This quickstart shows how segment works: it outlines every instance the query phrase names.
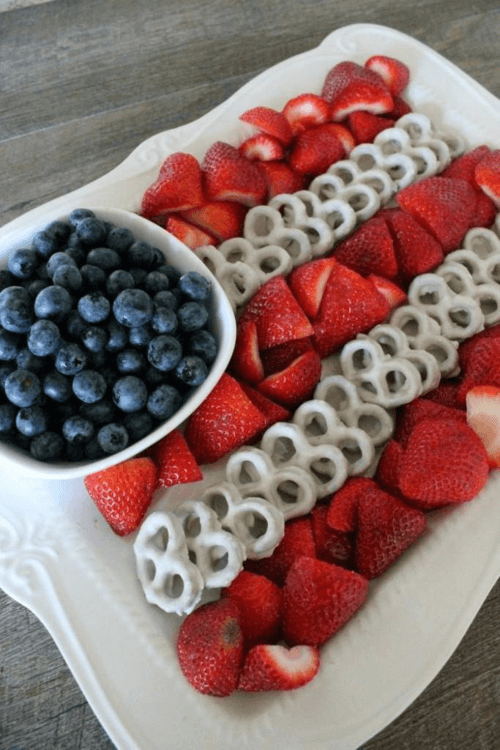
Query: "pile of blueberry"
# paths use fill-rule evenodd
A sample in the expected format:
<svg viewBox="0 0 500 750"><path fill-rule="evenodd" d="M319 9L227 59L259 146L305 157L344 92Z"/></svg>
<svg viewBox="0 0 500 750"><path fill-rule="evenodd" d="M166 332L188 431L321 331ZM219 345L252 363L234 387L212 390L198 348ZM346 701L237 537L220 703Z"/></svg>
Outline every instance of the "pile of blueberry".
<svg viewBox="0 0 500 750"><path fill-rule="evenodd" d="M207 278L195 272L182 273L167 262L159 249L135 238L131 231L99 219L90 209L74 209L66 221L55 220L34 236L31 246L11 251L6 269L0 272L0 439L26 450L39 461L92 461L117 452L147 435L178 410L192 391L204 382L218 351L218 342L208 327L211 289Z"/></svg>

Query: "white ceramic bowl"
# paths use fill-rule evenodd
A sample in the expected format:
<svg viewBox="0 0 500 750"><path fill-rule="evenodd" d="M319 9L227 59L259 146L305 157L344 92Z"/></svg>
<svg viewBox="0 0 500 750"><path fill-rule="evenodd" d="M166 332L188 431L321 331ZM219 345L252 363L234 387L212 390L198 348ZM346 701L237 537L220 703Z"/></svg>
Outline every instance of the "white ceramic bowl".
<svg viewBox="0 0 500 750"><path fill-rule="evenodd" d="M131 230L137 239L148 242L160 249L168 262L183 272L196 271L210 280L212 290L210 314L210 328L217 337L219 344L218 354L204 383L194 390L174 416L167 420L148 435L120 452L95 461L68 463L59 462L47 463L36 460L24 451L0 441L0 462L8 469L9 463L19 473L47 479L70 479L86 475L126 460L140 453L180 425L202 402L212 390L227 367L234 348L236 333L236 323L230 304L219 283L198 257L183 243L160 227L133 213L119 209L101 209L90 205L81 207L91 208L98 218ZM35 222L26 221L10 233L5 234L0 243L0 265L5 268L8 255L16 248L29 246L35 234L55 219L65 220L70 213L59 213L48 214Z"/></svg>

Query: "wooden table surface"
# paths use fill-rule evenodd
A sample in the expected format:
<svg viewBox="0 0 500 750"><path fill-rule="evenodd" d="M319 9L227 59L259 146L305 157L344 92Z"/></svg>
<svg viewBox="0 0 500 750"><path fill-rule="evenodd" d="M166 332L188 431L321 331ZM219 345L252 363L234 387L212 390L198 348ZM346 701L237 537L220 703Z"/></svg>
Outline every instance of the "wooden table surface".
<svg viewBox="0 0 500 750"><path fill-rule="evenodd" d="M31 0L0 2L0 225L47 201L82 186L113 169L146 137L197 118L225 99L264 68L317 45L332 30L351 23L370 22L392 27L415 37L443 54L500 98L500 9L498 0L397 0L210 0L184 0L180 3L151 0ZM50 636L33 614L0 591L0 750L106 750L113 747L88 705ZM414 704L376 737L363 745L363 750L498 750L500 743L500 583L496 584L452 658Z"/></svg>

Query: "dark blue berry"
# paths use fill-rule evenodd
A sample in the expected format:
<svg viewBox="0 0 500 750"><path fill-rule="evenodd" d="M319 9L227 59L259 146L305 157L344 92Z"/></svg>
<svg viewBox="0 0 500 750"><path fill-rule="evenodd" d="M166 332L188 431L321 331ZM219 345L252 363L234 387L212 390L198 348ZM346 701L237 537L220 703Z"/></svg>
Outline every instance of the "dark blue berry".
<svg viewBox="0 0 500 750"><path fill-rule="evenodd" d="M182 304L177 311L177 315L180 329L186 332L193 332L204 327L208 319L208 309L202 304L195 301L190 301Z"/></svg>
<svg viewBox="0 0 500 750"><path fill-rule="evenodd" d="M66 319L65 324L66 333L70 338L77 339L81 338L88 327L88 322L83 319L77 310L72 310Z"/></svg>
<svg viewBox="0 0 500 750"><path fill-rule="evenodd" d="M56 460L62 456L65 448L65 442L61 435L51 431L46 431L32 439L30 446L30 451L33 457L38 460L44 462L48 462Z"/></svg>
<svg viewBox="0 0 500 750"><path fill-rule="evenodd" d="M27 345L30 351L36 356L43 357L54 354L61 343L61 336L59 327L52 321L44 319L36 321L31 327L27 339Z"/></svg>
<svg viewBox="0 0 500 750"><path fill-rule="evenodd" d="M95 461L100 459L108 455L101 447L98 442L97 438L96 436L84 445L84 454L87 460L91 461Z"/></svg>
<svg viewBox="0 0 500 750"><path fill-rule="evenodd" d="M15 405L9 402L0 405L0 433L7 433L11 431L14 427L17 413L18 410Z"/></svg>
<svg viewBox="0 0 500 750"><path fill-rule="evenodd" d="M153 302L156 308L163 307L176 311L179 306L179 299L178 295L174 293L174 291L169 290L167 291L161 291L156 293L153 298Z"/></svg>
<svg viewBox="0 0 500 750"><path fill-rule="evenodd" d="M166 372L174 369L178 363L182 355L182 347L178 339L168 335L159 335L152 339L148 346L147 353L148 362L162 372Z"/></svg>
<svg viewBox="0 0 500 750"><path fill-rule="evenodd" d="M117 354L116 359L117 370L123 374L136 374L145 370L147 364L146 359L142 353L136 349L125 349Z"/></svg>
<svg viewBox="0 0 500 750"><path fill-rule="evenodd" d="M106 274L103 269L89 264L81 265L80 271L82 278L83 289L95 291L96 290L105 288L106 282Z"/></svg>
<svg viewBox="0 0 500 750"><path fill-rule="evenodd" d="M80 415L96 424L106 424L113 421L116 413L116 409L114 405L110 400L103 398L101 401L91 404L82 403L79 409Z"/></svg>
<svg viewBox="0 0 500 750"><path fill-rule="evenodd" d="M64 421L62 425L62 434L66 441L70 443L80 443L80 444L88 442L94 434L95 430L93 423L79 415L73 415Z"/></svg>
<svg viewBox="0 0 500 750"><path fill-rule="evenodd" d="M108 341L108 336L105 330L98 326L89 326L83 333L81 337L82 344L92 353L100 352L104 350Z"/></svg>
<svg viewBox="0 0 500 750"><path fill-rule="evenodd" d="M61 374L71 376L75 375L86 367L88 358L86 353L78 344L70 342L64 342L57 351L55 361L55 367Z"/></svg>
<svg viewBox="0 0 500 750"><path fill-rule="evenodd" d="M58 267L53 276L53 283L66 289L71 293L76 293L82 288L83 284L82 276L80 270L75 266L68 265Z"/></svg>
<svg viewBox="0 0 500 750"><path fill-rule="evenodd" d="M73 299L68 290L63 287L56 285L51 285L40 291L34 301L34 310L36 317L53 320L57 323L62 321L69 313L73 305Z"/></svg>
<svg viewBox="0 0 500 750"><path fill-rule="evenodd" d="M152 316L154 308L151 297L144 290L136 289L126 289L117 296L113 303L113 312L118 322L125 326L130 328L140 326L149 322Z"/></svg>
<svg viewBox="0 0 500 750"><path fill-rule="evenodd" d="M5 385L5 381L8 376L16 369L17 369L15 363L10 361L8 362L0 363L0 387L3 389Z"/></svg>
<svg viewBox="0 0 500 750"><path fill-rule="evenodd" d="M91 370L85 369L73 376L72 387L73 392L79 400L87 404L92 404L98 402L103 398L107 388L107 383L103 376L95 370Z"/></svg>
<svg viewBox="0 0 500 750"><path fill-rule="evenodd" d="M72 394L71 380L56 370L53 370L45 375L42 386L44 394L56 402L61 403L67 402L71 398Z"/></svg>
<svg viewBox="0 0 500 750"><path fill-rule="evenodd" d="M128 344L128 329L123 326L112 317L106 325L105 329L108 335L108 341L106 345L106 350L112 353L118 352L125 348Z"/></svg>
<svg viewBox="0 0 500 750"><path fill-rule="evenodd" d="M30 351L28 347L23 347L18 353L16 357L16 363L18 368L28 370L37 373L47 368L49 362L48 358L35 355Z"/></svg>
<svg viewBox="0 0 500 750"><path fill-rule="evenodd" d="M121 410L128 413L142 410L146 404L148 396L148 390L143 380L133 375L126 375L116 381L113 387L113 400L117 407Z"/></svg>
<svg viewBox="0 0 500 750"><path fill-rule="evenodd" d="M50 285L48 278L47 280L38 278L39 279L34 279L29 282L25 287L30 297L34 300L40 291Z"/></svg>
<svg viewBox="0 0 500 750"><path fill-rule="evenodd" d="M153 421L150 415L144 411L129 414L124 418L123 423L128 433L131 443L140 440L151 432L153 428Z"/></svg>
<svg viewBox="0 0 500 750"><path fill-rule="evenodd" d="M90 251L87 256L87 263L100 268L108 273L117 269L120 268L121 262L120 256L116 251L109 248L99 247L100 248L95 248Z"/></svg>
<svg viewBox="0 0 500 750"><path fill-rule="evenodd" d="M39 257L33 248L18 248L11 253L8 258L8 268L14 277L25 280L31 278L34 274L39 264Z"/></svg>
<svg viewBox="0 0 500 750"><path fill-rule="evenodd" d="M121 254L125 253L135 240L133 233L127 228L116 227L108 232L107 243L108 247L116 251Z"/></svg>
<svg viewBox="0 0 500 750"><path fill-rule="evenodd" d="M29 407L21 408L18 412L16 418L16 427L22 434L31 437L33 437L40 434L46 430L48 421L46 411L41 407L37 405L33 405Z"/></svg>
<svg viewBox="0 0 500 750"><path fill-rule="evenodd" d="M181 276L181 273L176 267L169 264L164 263L155 269L168 277L171 287L176 286Z"/></svg>
<svg viewBox="0 0 500 750"><path fill-rule="evenodd" d="M46 264L46 269L48 277L52 279L56 270L63 265L77 266L75 262L67 253L62 251L58 251L51 256L48 260Z"/></svg>
<svg viewBox="0 0 500 750"><path fill-rule="evenodd" d="M178 282L178 286L179 288L185 296L192 300L200 302L206 301L209 299L211 286L208 280L200 274L194 271L189 271L181 276Z"/></svg>
<svg viewBox="0 0 500 750"><path fill-rule="evenodd" d="M81 220L85 218L95 218L95 213L91 209L81 208L77 208L72 210L68 217L68 222L72 227L76 227Z"/></svg>
<svg viewBox="0 0 500 750"><path fill-rule="evenodd" d="M42 387L39 379L35 373L26 370L16 369L5 380L4 388L6 397L14 404L20 407L25 407L30 406L35 402L42 391Z"/></svg>
<svg viewBox="0 0 500 750"><path fill-rule="evenodd" d="M174 310L164 307L155 307L151 322L151 327L156 334L173 334L177 330L178 324L177 316Z"/></svg>
<svg viewBox="0 0 500 750"><path fill-rule="evenodd" d="M111 304L101 291L95 291L87 294L80 298L77 305L78 311L83 319L90 323L99 323L105 321L109 316L111 309Z"/></svg>
<svg viewBox="0 0 500 750"><path fill-rule="evenodd" d="M11 361L16 359L17 355L21 348L23 340L20 335L0 328L0 360L5 361Z"/></svg>
<svg viewBox="0 0 500 750"><path fill-rule="evenodd" d="M78 222L76 226L76 232L79 239L88 247L93 248L105 245L107 234L107 229L104 223L97 218L87 217Z"/></svg>
<svg viewBox="0 0 500 750"><path fill-rule="evenodd" d="M33 301L26 289L20 286L11 286L0 292L0 324L6 329L14 333L26 333L29 329L34 320L33 309Z"/></svg>
<svg viewBox="0 0 500 750"><path fill-rule="evenodd" d="M154 266L156 257L152 246L146 242L138 240L136 241L128 248L127 253L128 261L130 266L142 268L149 271Z"/></svg>
<svg viewBox="0 0 500 750"><path fill-rule="evenodd" d="M106 290L109 296L114 298L123 290L132 288L136 285L131 274L121 268L113 271L106 280Z"/></svg>
<svg viewBox="0 0 500 750"><path fill-rule="evenodd" d="M7 268L5 268L0 270L0 291L2 291L8 287L16 284L16 279Z"/></svg>
<svg viewBox="0 0 500 750"><path fill-rule="evenodd" d="M142 326L134 327L129 329L128 339L128 343L133 346L139 348L146 348L155 335L152 329L149 325L144 325Z"/></svg>
<svg viewBox="0 0 500 750"><path fill-rule="evenodd" d="M67 246L65 251L69 257L73 259L77 267L85 266L86 254L86 250L80 240L76 237L73 244Z"/></svg>
<svg viewBox="0 0 500 750"><path fill-rule="evenodd" d="M32 243L33 248L42 259L48 259L53 253L57 252L60 246L59 244L59 240L56 235L52 235L46 230L42 230L35 234Z"/></svg>
<svg viewBox="0 0 500 750"><path fill-rule="evenodd" d="M150 395L147 402L147 410L152 417L159 420L166 420L173 416L178 410L182 402L181 396L178 390L173 386L166 384L162 384L155 389Z"/></svg>
<svg viewBox="0 0 500 750"><path fill-rule="evenodd" d="M161 291L165 291L169 290L170 284L169 280L167 276L157 271L151 271L146 277L143 283L143 287L149 294L153 296L157 293Z"/></svg>
<svg viewBox="0 0 500 750"><path fill-rule="evenodd" d="M146 269L137 267L128 267L128 271L132 276L134 280L135 287L140 287L144 282L148 274L148 272Z"/></svg>
<svg viewBox="0 0 500 750"><path fill-rule="evenodd" d="M108 454L114 454L126 448L129 443L129 437L124 424L112 423L102 427L97 434L97 440L102 450Z"/></svg>
<svg viewBox="0 0 500 750"><path fill-rule="evenodd" d="M189 353L202 358L208 366L216 359L218 349L218 345L216 337L210 332L204 329L201 329L193 334L189 339L187 346Z"/></svg>
<svg viewBox="0 0 500 750"><path fill-rule="evenodd" d="M197 387L203 383L206 379L208 374L208 368L205 362L199 357L192 355L187 355L189 356L182 357L175 369L175 375L182 383L190 387Z"/></svg>

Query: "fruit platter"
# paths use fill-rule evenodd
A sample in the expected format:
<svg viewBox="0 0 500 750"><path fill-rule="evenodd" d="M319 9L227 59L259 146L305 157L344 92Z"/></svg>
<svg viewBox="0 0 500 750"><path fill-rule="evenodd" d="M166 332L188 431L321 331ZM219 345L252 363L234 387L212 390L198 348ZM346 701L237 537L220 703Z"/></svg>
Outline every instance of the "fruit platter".
<svg viewBox="0 0 500 750"><path fill-rule="evenodd" d="M38 272L31 322L19 317L34 249L10 254L7 267L16 279L0 291L5 402L0 427L16 445L0 451L0 469L9 482L0 499L0 586L38 616L52 635L102 725L118 748L190 748L204 735L206 748L300 748L313 743L330 750L354 750L397 717L433 679L457 646L500 573L499 393L500 269L500 102L460 70L418 41L383 26L358 24L333 31L318 47L266 70L201 119L146 140L116 169L91 184L23 215L0 230L4 261L18 234L43 225L45 217L65 217L65 238L71 237L72 261L52 247ZM72 376L67 406L51 422L37 405L60 397L25 371L51 352L68 313L46 308L57 288L79 285L78 310L84 321L87 369L56 364L59 375ZM105 231L98 212L127 211L194 254L194 266L172 275L160 253L140 266L137 256L107 224L108 255L89 232ZM132 343L111 375L114 405L127 415L81 447L103 395L108 355L97 356L101 325L111 309ZM206 273L233 312L237 332L217 377L209 370L216 357L214 338L205 328ZM207 387L191 409L161 434L157 389L161 374L175 370L174 384ZM31 458L75 462L78 471L29 473L11 454L32 442ZM91 294L87 263L101 265L113 279ZM31 238L39 256L52 229ZM132 338L145 335L142 315L147 307L149 339ZM123 269L110 247L130 258ZM47 441L47 424L62 431Z"/></svg>

